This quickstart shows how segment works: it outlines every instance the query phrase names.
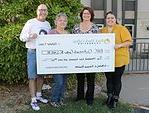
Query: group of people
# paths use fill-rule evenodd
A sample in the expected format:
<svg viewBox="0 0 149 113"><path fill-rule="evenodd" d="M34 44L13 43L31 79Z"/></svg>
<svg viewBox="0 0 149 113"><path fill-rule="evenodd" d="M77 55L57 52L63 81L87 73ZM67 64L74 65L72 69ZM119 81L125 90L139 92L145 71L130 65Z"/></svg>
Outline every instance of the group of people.
<svg viewBox="0 0 149 113"><path fill-rule="evenodd" d="M124 71L125 67L129 62L129 53L128 48L132 41L131 36L128 30L123 26L117 23L116 18L112 12L110 11L106 14L105 18L106 22L106 27L105 27L100 30L98 28L93 22L94 17L94 13L92 9L89 7L84 7L80 13L80 17L81 19L80 23L75 25L72 30L72 34L82 34L105 33L115 33L115 71L113 72L105 72L105 74L107 81L107 93L108 99L107 97L106 105L110 108L114 108L118 105L117 104L122 85L121 81L121 77ZM27 65L29 84L29 89L31 97L31 101L30 106L31 104L32 109L37 111L41 109L38 105L37 101L39 101L43 103L48 103L47 99L43 98L41 91L43 83L43 76L41 75L37 75L36 60L36 38L38 38L38 35L53 34L51 35L58 34L68 34L69 32L65 30L65 29L67 25L67 15L64 13L59 13L56 17L54 23L55 21L55 28L51 29L50 23L46 20L46 18L48 14L48 10L46 5L44 4L40 4L37 9L37 17L32 19L28 20L24 26L20 35L20 40L24 42L26 42L27 54ZM93 105L94 96L95 82L95 73L78 73L76 74L77 80L77 96L76 101L82 100L86 100L87 105ZM64 95L66 87L67 75L68 74L52 74L55 83L52 88L50 104L54 107L58 107L64 105ZM84 88L85 84L85 80L87 80L87 88L86 93Z"/></svg>

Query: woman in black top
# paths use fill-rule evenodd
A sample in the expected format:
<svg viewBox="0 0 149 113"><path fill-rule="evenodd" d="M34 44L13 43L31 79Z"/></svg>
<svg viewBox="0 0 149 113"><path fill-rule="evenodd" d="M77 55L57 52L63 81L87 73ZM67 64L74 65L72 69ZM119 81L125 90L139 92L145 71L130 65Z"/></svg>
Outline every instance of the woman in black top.
<svg viewBox="0 0 149 113"><path fill-rule="evenodd" d="M77 97L76 101L81 100L85 98L87 103L87 105L92 105L93 103L94 96L95 80L95 73L78 73L76 74L77 78ZM80 14L81 21L80 23L75 25L72 32L74 34L90 34L97 33L98 31L98 27L93 23L92 23L94 16L93 10L89 7L84 7ZM85 96L84 91L85 77L87 80L87 89L86 94Z"/></svg>

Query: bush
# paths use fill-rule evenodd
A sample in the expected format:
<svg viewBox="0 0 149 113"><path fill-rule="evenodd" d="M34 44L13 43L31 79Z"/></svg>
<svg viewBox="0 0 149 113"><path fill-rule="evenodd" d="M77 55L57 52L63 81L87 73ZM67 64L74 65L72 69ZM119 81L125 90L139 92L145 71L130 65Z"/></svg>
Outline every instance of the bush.
<svg viewBox="0 0 149 113"><path fill-rule="evenodd" d="M1 0L0 7L0 22L1 20L0 27L0 71L0 80L7 83L12 84L17 83L21 81L26 82L27 78L26 67L26 53L25 44L20 41L19 38L20 33L22 29L23 25L28 19L33 18L36 16L36 10L37 6L41 3L45 3L48 7L49 15L47 19L51 24L53 26L55 16L60 12L65 12L68 16L68 28L69 30L77 23L78 19L77 17L81 7L80 0L38 0L40 1L34 0Z"/></svg>
<svg viewBox="0 0 149 113"><path fill-rule="evenodd" d="M2 37L6 37L1 39L0 40L0 71L0 80L1 80L10 84L14 83L18 83L20 81L26 82L26 51L22 43L22 42L19 41L19 34L21 27L20 25L8 25L3 28L0 29Z"/></svg>

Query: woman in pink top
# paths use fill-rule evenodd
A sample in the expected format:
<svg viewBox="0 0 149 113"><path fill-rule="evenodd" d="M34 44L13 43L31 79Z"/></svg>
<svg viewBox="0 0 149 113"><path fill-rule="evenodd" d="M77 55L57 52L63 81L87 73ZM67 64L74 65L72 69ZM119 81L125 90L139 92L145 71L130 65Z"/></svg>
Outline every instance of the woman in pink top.
<svg viewBox="0 0 149 113"><path fill-rule="evenodd" d="M66 74L54 74L53 77L55 83L52 88L51 102L49 103L54 107L59 107L65 104L63 103L65 88L66 84L66 80L67 76ZM56 28L51 30L49 33L50 34L66 34L68 33L65 29L67 25L67 17L65 13L60 13L56 16L55 23Z"/></svg>

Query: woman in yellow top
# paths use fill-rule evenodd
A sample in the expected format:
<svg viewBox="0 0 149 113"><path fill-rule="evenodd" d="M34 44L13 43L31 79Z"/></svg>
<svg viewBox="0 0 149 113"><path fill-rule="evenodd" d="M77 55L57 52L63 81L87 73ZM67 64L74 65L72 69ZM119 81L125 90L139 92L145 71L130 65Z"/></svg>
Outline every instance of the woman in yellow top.
<svg viewBox="0 0 149 113"><path fill-rule="evenodd" d="M105 17L106 21L106 27L105 27L99 32L104 33L115 33L115 71L113 72L105 72L105 74L107 81L106 83L107 87L107 93L108 97L106 103L109 108L115 108L117 105L118 100L122 85L121 81L121 77L124 71L125 67L129 62L129 47L132 42L132 39L130 34L126 27L123 26L117 23L115 16L110 10L106 15Z"/></svg>

